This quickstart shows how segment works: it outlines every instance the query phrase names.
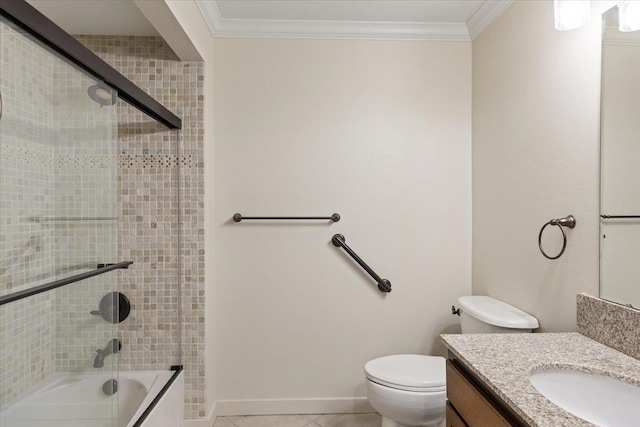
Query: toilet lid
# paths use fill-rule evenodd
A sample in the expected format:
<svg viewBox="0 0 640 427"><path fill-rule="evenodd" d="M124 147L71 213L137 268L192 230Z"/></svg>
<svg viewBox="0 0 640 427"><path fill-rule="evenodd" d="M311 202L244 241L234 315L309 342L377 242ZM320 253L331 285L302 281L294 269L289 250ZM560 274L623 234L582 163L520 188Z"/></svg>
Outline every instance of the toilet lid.
<svg viewBox="0 0 640 427"><path fill-rule="evenodd" d="M446 389L445 359L441 357L407 354L397 355L387 356L372 360L365 364L365 375L372 381L385 386L402 390L415 391L426 391L430 392L443 391Z"/></svg>

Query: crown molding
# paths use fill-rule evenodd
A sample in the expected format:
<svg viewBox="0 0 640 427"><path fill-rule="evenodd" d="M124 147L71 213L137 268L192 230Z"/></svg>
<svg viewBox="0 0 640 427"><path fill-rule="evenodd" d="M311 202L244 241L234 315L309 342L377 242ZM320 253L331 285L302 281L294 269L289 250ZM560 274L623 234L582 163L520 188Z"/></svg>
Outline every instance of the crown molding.
<svg viewBox="0 0 640 427"><path fill-rule="evenodd" d="M483 32L514 0L498 0L496 1L486 1L480 8L466 23L471 40L473 40Z"/></svg>
<svg viewBox="0 0 640 427"><path fill-rule="evenodd" d="M390 22L336 21L271 20L249 19L228 19L221 16L215 0L195 0L214 37L266 38L289 39L345 39L368 40L413 40L436 41L471 41L485 29L511 4L513 0L494 0L486 1L467 23L436 23Z"/></svg>
<svg viewBox="0 0 640 427"><path fill-rule="evenodd" d="M420 40L443 41L470 41L469 34L465 23L429 23L395 22L329 21L277 20L243 19L228 19L221 16L215 1L195 0L209 26L214 37L268 38L301 39L347 39L370 40Z"/></svg>

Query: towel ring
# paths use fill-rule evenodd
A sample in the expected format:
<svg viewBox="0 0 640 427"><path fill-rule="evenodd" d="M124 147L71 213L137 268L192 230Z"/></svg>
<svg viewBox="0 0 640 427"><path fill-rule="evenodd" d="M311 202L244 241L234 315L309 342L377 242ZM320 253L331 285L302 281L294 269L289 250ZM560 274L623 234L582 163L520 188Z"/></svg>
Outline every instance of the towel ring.
<svg viewBox="0 0 640 427"><path fill-rule="evenodd" d="M562 256L566 248L567 242L567 237L565 232L564 227L567 227L571 229L575 228L576 222L575 218L572 214L564 218L553 219L548 222L544 224L540 231L538 238L539 249L543 255L547 258L551 260L557 259ZM542 236L545 228L550 225L559 227L562 233L563 237L563 245L561 251L555 256L550 256L546 254L542 246Z"/></svg>

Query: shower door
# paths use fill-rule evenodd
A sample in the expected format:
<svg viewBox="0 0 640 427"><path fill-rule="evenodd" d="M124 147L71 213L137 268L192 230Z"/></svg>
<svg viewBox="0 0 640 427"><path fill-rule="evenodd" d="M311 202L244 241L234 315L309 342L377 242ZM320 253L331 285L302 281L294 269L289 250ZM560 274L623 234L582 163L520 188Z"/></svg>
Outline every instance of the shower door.
<svg viewBox="0 0 640 427"><path fill-rule="evenodd" d="M37 287L88 275L118 261L118 168L116 96L115 92L57 56L23 31L4 20L0 22L0 298L5 298L0 307L0 426L5 427L20 426L111 427L126 426L128 420L118 419L117 367L118 331L109 314L119 308L111 305L113 292L117 292L119 279L127 270L114 270L26 297ZM7 296L21 297L7 302Z"/></svg>

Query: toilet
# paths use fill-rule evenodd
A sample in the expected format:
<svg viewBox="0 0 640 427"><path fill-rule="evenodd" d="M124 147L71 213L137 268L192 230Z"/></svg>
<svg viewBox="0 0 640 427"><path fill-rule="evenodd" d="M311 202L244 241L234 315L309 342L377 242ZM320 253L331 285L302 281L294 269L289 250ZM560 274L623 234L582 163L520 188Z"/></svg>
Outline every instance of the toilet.
<svg viewBox="0 0 640 427"><path fill-rule="evenodd" d="M367 399L374 409L382 415L382 427L445 427L446 386L445 369L445 358L437 356L430 356L411 354L401 354L381 357L365 363L366 387ZM485 296L463 296L458 299L462 333L529 333L540 326L536 318L504 302Z"/></svg>

